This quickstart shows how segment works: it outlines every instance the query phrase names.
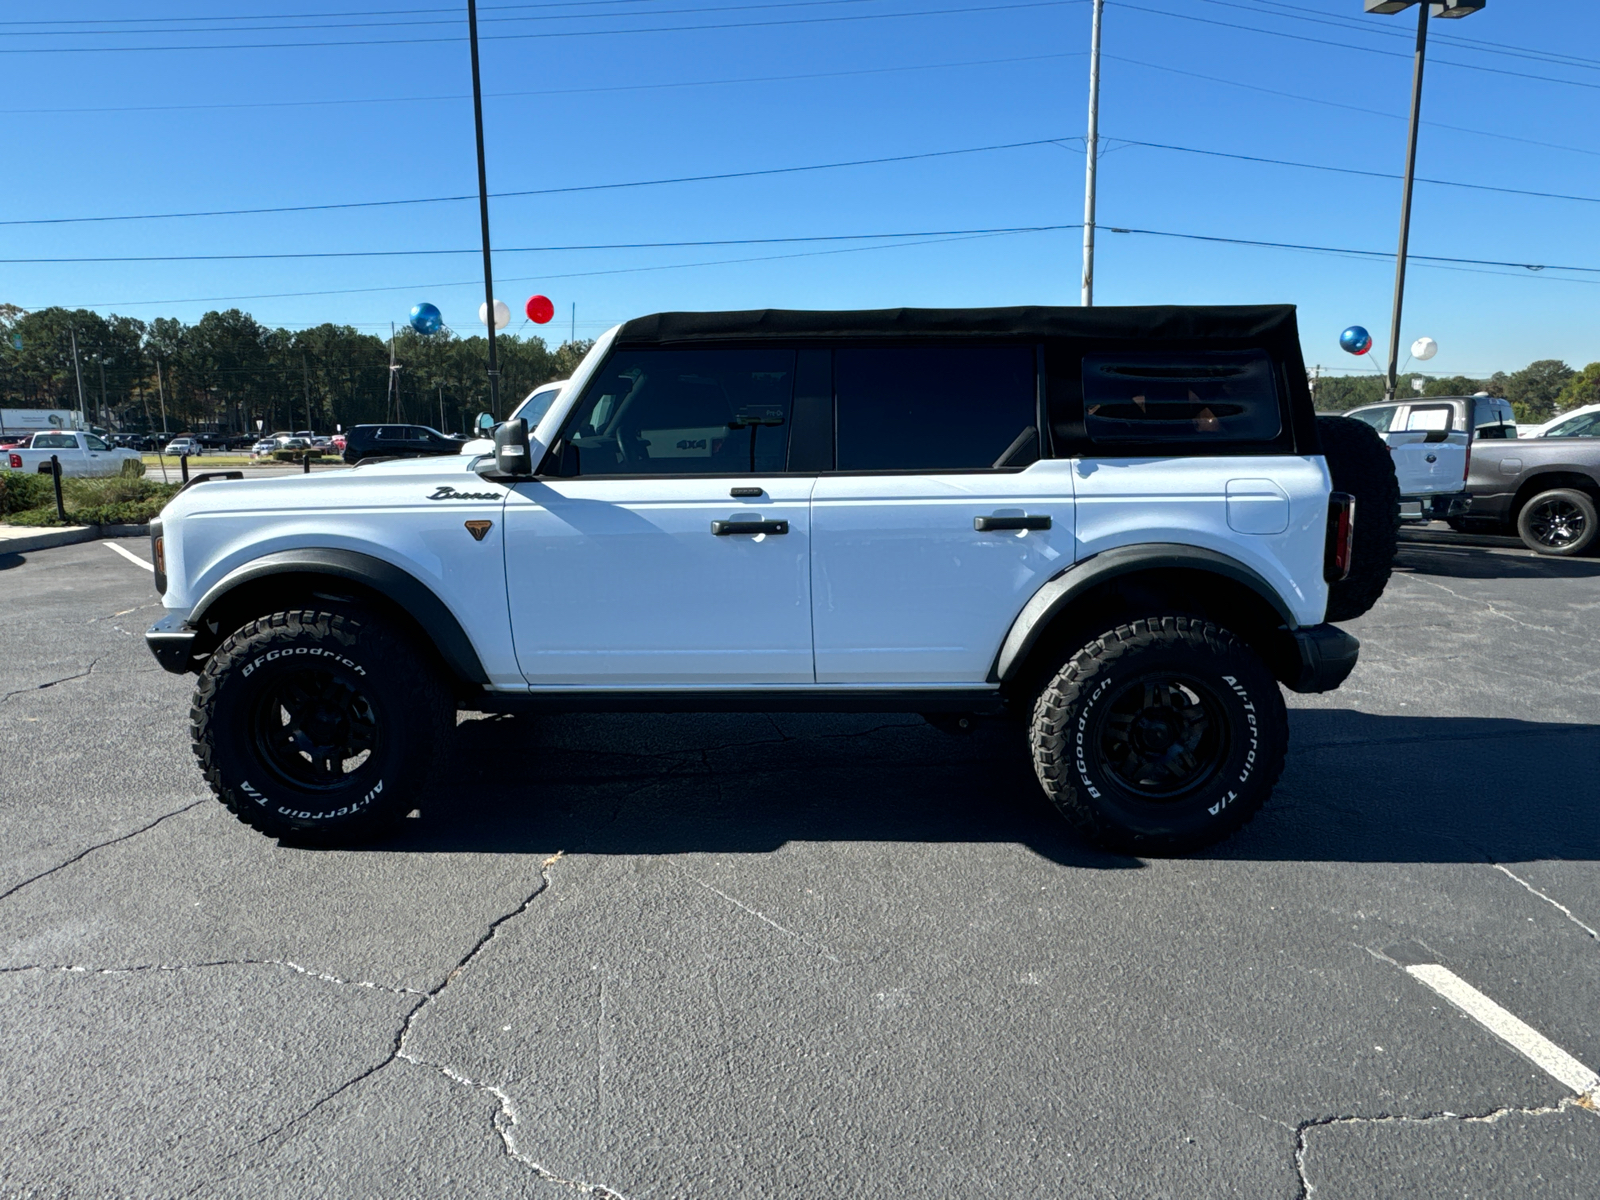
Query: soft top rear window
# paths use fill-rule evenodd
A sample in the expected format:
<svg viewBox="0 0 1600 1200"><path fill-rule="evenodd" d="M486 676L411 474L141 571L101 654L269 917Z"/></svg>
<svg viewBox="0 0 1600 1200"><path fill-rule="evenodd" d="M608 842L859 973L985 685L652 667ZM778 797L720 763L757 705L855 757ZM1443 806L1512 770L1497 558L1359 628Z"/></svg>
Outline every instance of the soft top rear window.
<svg viewBox="0 0 1600 1200"><path fill-rule="evenodd" d="M1095 443L1228 442L1265 443L1277 438L1283 427L1274 367L1269 355L1260 350L1151 353L1086 353L1082 361L1086 433Z"/></svg>

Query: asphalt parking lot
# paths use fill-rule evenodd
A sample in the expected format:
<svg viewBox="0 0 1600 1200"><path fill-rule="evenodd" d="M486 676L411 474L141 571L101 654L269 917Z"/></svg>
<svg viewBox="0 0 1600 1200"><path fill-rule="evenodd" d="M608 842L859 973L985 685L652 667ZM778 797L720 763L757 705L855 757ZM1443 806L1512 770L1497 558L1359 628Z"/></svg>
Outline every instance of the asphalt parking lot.
<svg viewBox="0 0 1600 1200"><path fill-rule="evenodd" d="M140 636L159 611L147 571L101 542L0 559L0 946L0 1195L561 1196L1184 1197L1585 1196L1600 1176L1600 1118L1564 1084L1427 985L1422 968L1445 968L1586 1067L1600 1067L1599 560L1541 560L1511 544L1426 535L1407 541L1386 599L1352 628L1365 646L1356 674L1339 693L1291 699L1290 761L1273 802L1239 837L1196 859L1142 860L1105 855L1078 843L1047 807L1009 731L946 736L912 716L495 717L461 724L450 786L388 842L348 852L285 848L239 825L204 789L186 740L190 681L160 672Z"/></svg>

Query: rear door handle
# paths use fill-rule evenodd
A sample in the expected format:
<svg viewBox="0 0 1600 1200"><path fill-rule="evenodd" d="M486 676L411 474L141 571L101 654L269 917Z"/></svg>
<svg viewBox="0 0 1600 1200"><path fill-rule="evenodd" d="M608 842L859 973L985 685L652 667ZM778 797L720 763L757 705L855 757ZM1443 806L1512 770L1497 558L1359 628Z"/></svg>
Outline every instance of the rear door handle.
<svg viewBox="0 0 1600 1200"><path fill-rule="evenodd" d="M977 531L1049 530L1052 526L1052 519L1050 515L1025 515L1023 516L979 516L974 518L973 527Z"/></svg>
<svg viewBox="0 0 1600 1200"><path fill-rule="evenodd" d="M714 520L711 524L711 532L716 536L769 534L780 535L789 533L789 522L785 520L733 520Z"/></svg>

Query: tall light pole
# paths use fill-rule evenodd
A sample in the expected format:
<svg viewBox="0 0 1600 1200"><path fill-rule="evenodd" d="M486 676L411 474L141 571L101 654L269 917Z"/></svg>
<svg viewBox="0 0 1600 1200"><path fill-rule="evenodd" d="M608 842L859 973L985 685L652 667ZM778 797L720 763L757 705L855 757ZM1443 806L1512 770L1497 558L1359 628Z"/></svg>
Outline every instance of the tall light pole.
<svg viewBox="0 0 1600 1200"><path fill-rule="evenodd" d="M1104 0L1093 0L1090 66L1090 86L1087 133L1085 141L1086 157L1085 204L1083 228L1083 263L1081 285L1081 303L1085 308L1093 305L1095 218L1101 27Z"/></svg>
<svg viewBox="0 0 1600 1200"><path fill-rule="evenodd" d="M499 375L496 350L495 300L492 282L489 211L486 176L477 27L475 0L467 0L475 125L486 304L490 412L498 419L499 407L498 393Z"/></svg>
<svg viewBox="0 0 1600 1200"><path fill-rule="evenodd" d="M1414 4L1419 7L1406 161L1404 178L1385 392L1385 399L1393 400L1396 390L1398 359L1415 165L1429 13L1442 18L1461 18L1483 8L1487 0L1447 0L1443 3L1430 3L1417 0L1363 0L1366 13L1393 14L1400 13Z"/></svg>

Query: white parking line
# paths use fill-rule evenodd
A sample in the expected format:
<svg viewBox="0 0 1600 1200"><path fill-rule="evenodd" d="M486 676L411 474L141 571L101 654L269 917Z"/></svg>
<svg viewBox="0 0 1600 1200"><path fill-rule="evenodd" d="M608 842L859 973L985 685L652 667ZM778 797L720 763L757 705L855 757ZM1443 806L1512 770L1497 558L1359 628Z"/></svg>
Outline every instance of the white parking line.
<svg viewBox="0 0 1600 1200"><path fill-rule="evenodd" d="M144 569L153 573L154 569L153 564L145 561L113 541L102 541L103 545L119 554L131 562Z"/></svg>
<svg viewBox="0 0 1600 1200"><path fill-rule="evenodd" d="M1527 1024L1474 988L1445 967L1435 964L1419 964L1405 967L1406 971L1503 1040L1558 1081L1581 1096L1588 1096L1600 1088L1600 1076Z"/></svg>

